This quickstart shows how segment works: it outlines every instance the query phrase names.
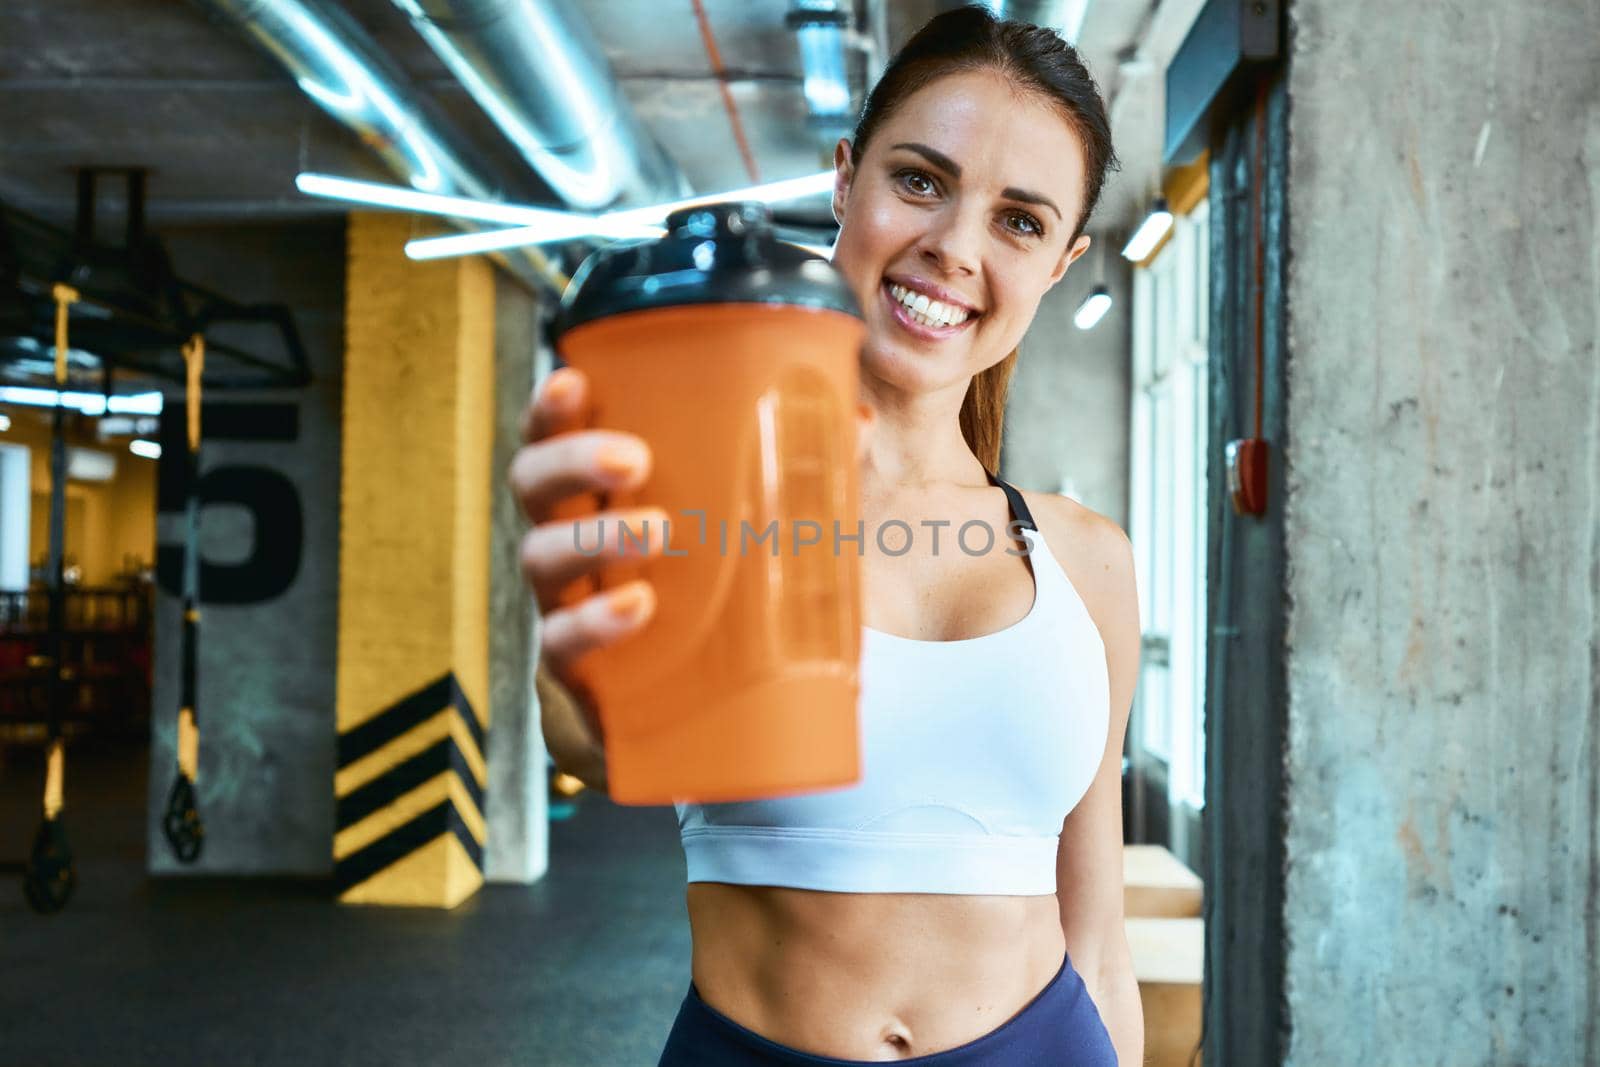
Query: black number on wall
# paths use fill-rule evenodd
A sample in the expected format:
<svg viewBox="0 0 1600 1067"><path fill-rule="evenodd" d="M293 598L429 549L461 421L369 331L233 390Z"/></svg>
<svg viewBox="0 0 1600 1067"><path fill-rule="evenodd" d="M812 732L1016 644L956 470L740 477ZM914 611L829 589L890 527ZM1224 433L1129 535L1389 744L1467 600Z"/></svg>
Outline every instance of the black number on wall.
<svg viewBox="0 0 1600 1067"><path fill-rule="evenodd" d="M201 506L230 505L244 508L253 519L253 543L248 557L236 563L217 564L201 559L199 600L208 604L252 604L270 600L286 592L299 571L304 542L303 510L297 488L285 474L266 466L231 463L204 469L197 487ZM298 407L287 403L206 403L202 405L202 464L204 468L207 441L294 442L298 437ZM182 518L189 486L184 453L187 447L185 412L181 402L169 404L162 418L158 502L159 512ZM157 575L160 586L171 595L181 595L183 547L181 541L157 546Z"/></svg>

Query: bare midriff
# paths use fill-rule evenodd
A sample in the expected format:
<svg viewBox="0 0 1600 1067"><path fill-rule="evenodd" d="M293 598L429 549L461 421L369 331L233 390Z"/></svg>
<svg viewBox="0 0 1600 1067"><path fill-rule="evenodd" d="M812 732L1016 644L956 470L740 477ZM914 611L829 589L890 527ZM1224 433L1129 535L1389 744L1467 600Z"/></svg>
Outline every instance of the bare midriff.
<svg viewBox="0 0 1600 1067"><path fill-rule="evenodd" d="M1039 994L1059 970L1066 950L1056 896L983 896L822 892L778 887L699 882L688 885L687 902L693 941L692 978L707 1005L762 1037L813 1055L878 1062L927 1055L964 1045L1000 1027Z"/></svg>

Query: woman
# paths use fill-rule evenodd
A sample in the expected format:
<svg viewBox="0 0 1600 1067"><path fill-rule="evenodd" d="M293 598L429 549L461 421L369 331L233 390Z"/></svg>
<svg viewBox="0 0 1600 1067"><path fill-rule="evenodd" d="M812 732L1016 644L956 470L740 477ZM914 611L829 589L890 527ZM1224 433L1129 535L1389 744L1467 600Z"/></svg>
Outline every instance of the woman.
<svg viewBox="0 0 1600 1067"><path fill-rule="evenodd" d="M926 1065L1025 1064L1102 1067L1143 1061L1142 1015L1123 928L1120 756L1137 668L1139 632L1131 553L1121 529L1064 496L1018 492L996 478L1005 390L1039 301L1090 244L1082 231L1113 159L1103 102L1074 52L1052 33L965 8L934 18L897 56L868 100L853 138L836 146L833 209L841 228L833 258L865 312L868 334L860 362L862 515L869 530L894 517L925 533L947 520L942 553L923 535L903 554L865 553L862 665L863 781L856 787L758 803L678 806L689 869L687 901L693 936L692 980L660 1065L835 1064L909 1059ZM652 592L643 580L558 610L556 592L612 556L578 553L570 523L549 521L554 503L577 492L638 484L649 474L649 450L631 435L589 427L585 379L566 367L551 375L529 409L510 480L534 526L523 547L524 569L543 609L541 684L548 740L558 765L603 789L605 768L593 716L572 698L570 664L587 650L626 638L651 618ZM989 553L951 552L952 532L974 519L999 532ZM592 518L580 540L595 545Z"/></svg>

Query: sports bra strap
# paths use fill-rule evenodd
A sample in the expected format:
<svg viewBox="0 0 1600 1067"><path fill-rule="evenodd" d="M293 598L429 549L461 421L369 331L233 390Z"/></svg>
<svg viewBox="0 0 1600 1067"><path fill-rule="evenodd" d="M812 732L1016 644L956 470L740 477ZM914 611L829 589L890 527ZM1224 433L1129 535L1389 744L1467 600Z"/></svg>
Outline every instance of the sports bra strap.
<svg viewBox="0 0 1600 1067"><path fill-rule="evenodd" d="M991 483L1002 489L1007 498L1013 518L1018 521L1026 529L1037 531L1037 527L1032 518L1031 514L1020 492L1008 483L1000 479L994 473L985 471Z"/></svg>

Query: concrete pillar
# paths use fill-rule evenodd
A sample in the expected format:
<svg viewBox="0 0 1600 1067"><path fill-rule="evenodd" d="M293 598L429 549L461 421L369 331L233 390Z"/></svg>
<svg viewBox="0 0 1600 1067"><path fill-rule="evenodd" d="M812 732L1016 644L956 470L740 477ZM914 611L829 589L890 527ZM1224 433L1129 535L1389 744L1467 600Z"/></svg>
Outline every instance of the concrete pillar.
<svg viewBox="0 0 1600 1067"><path fill-rule="evenodd" d="M1575 0L1519 5L1300 0L1291 6L1288 319L1287 683L1285 969L1290 1064L1515 1064L1557 1067L1600 1062L1600 358L1600 106L1600 7Z"/></svg>
<svg viewBox="0 0 1600 1067"><path fill-rule="evenodd" d="M493 726L487 752L490 786L485 814L489 830L484 872L489 881L528 884L542 877L548 868L548 786L545 750L533 685L534 603L520 573L519 550L526 523L506 483L506 470L519 443L520 417L532 393L535 362L543 343L538 299L505 275L497 273L495 297L496 343L494 456L487 476L493 503L490 572L490 698Z"/></svg>
<svg viewBox="0 0 1600 1067"><path fill-rule="evenodd" d="M491 268L479 258L415 263L402 253L416 223L406 216L355 213L349 218L337 700L339 743L333 852L341 898L344 902L452 907L476 891L483 881L485 744L489 715L489 623L490 471L494 433L494 289Z"/></svg>

